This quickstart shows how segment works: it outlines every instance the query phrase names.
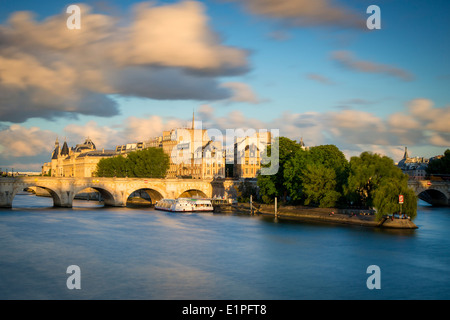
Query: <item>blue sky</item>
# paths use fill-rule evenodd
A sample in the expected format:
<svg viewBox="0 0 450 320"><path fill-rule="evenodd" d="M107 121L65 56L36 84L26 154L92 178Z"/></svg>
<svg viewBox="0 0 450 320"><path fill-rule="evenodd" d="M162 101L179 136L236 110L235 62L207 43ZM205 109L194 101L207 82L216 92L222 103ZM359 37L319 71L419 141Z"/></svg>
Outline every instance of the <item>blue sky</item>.
<svg viewBox="0 0 450 320"><path fill-rule="evenodd" d="M450 8L448 1L364 1L247 0L179 1L155 1L152 5L129 1L90 1L78 3L59 1L0 1L0 168L39 170L40 164L48 160L56 136L74 146L89 135L99 147L112 148L117 144L144 140L174 126L188 124L195 109L196 119L203 121L203 126L221 129L245 127L279 129L281 134L298 141L302 136L307 145L335 144L349 157L367 150L387 155L399 161L406 145L412 156L435 156L450 148L450 49L448 12ZM70 3L82 6L80 30L68 30L65 23L69 15L64 12ZM381 12L381 30L368 30L365 26L367 6L379 5ZM18 14L22 11L32 12L34 16ZM313 5L320 2L323 6L319 9Z"/></svg>

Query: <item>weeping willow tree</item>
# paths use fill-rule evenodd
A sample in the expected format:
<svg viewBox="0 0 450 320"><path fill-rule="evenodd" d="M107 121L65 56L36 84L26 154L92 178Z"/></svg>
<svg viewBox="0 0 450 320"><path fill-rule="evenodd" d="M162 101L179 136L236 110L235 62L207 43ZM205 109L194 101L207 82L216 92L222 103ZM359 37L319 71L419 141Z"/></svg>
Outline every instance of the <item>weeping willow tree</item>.
<svg viewBox="0 0 450 320"><path fill-rule="evenodd" d="M408 187L407 178L404 180L399 180L389 179L388 181L384 181L377 189L374 193L374 197L373 202L374 206L377 210L376 216L378 220L382 218L383 215L390 215L396 213L403 213L413 219L417 216L417 201L418 199L413 190ZM399 204L399 195L403 195L404 199L403 204Z"/></svg>
<svg viewBox="0 0 450 320"><path fill-rule="evenodd" d="M350 161L350 173L347 186L345 187L346 195L352 204L369 208L373 207L377 209L377 218L380 219L383 215L387 215L402 212L414 219L417 214L417 197L412 189L408 188L408 176L404 174L394 163L392 159L368 152L364 152L358 157L352 157ZM401 207L399 203L399 195L404 195L404 202Z"/></svg>

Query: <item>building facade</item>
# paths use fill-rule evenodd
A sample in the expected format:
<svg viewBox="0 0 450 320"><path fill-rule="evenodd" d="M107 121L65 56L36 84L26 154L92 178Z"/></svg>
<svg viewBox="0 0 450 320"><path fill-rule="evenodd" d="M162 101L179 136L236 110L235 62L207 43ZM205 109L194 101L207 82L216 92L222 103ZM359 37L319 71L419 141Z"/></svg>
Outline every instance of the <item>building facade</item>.
<svg viewBox="0 0 450 320"><path fill-rule="evenodd" d="M256 132L252 135L238 138L235 139L233 157L233 174L235 178L255 178L261 169L261 162L263 153L271 142L271 132Z"/></svg>
<svg viewBox="0 0 450 320"><path fill-rule="evenodd" d="M51 157L51 161L42 165L42 174L57 177L91 177L95 175L97 164L101 159L122 155L126 157L128 153L152 147L161 148L170 157L170 165L165 178L179 178L210 179L231 177L238 178L255 178L261 168L261 155L270 144L272 138L269 132L259 133L249 136L234 138L234 143L231 148L224 147L223 142L212 140L208 135L208 130L195 127L195 120L193 116L191 128L180 128L163 131L161 136L151 138L147 141L129 143L116 146L114 150L97 150L93 141L88 138L82 144L78 144L70 149L65 141L61 148L57 138Z"/></svg>
<svg viewBox="0 0 450 320"><path fill-rule="evenodd" d="M61 148L57 138L55 142L55 147L52 153L51 160L50 162L46 163L42 166L42 174L57 177L90 177L94 175L98 163L101 159L116 156L117 154L115 150L97 150L95 144L88 138L81 144L77 144L75 147L69 148L66 141Z"/></svg>
<svg viewBox="0 0 450 320"><path fill-rule="evenodd" d="M424 180L427 175L426 170L428 166L429 161L430 160L422 157L418 157L410 158L408 152L407 147L405 147L404 155L402 159L398 162L397 166L406 174L408 174L410 180Z"/></svg>

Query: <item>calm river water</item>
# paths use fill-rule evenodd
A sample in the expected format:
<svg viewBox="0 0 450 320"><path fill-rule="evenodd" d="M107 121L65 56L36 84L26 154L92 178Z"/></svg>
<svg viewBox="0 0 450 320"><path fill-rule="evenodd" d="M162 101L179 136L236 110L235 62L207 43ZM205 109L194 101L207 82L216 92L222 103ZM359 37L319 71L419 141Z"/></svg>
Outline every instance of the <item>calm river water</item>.
<svg viewBox="0 0 450 320"><path fill-rule="evenodd" d="M12 209L0 209L0 299L225 299L229 300L354 299L450 299L450 208L433 208L420 201L416 221L420 229L407 231L381 230L371 228L277 221L270 218L206 213L180 214L143 209L98 207L95 202L75 201L73 209L53 208L51 199L26 195L16 195ZM80 267L81 290L69 290L65 284L69 276L66 271L71 264ZM369 276L366 268L371 265L379 265L381 289L368 289L366 282Z"/></svg>

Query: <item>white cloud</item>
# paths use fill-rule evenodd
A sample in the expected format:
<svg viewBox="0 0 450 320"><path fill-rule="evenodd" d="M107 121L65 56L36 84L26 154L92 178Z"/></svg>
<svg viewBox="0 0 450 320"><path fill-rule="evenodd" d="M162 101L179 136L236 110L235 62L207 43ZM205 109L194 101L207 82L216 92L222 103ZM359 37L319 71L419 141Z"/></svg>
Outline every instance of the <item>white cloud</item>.
<svg viewBox="0 0 450 320"><path fill-rule="evenodd" d="M407 107L410 114L415 117L420 121L420 125L425 128L430 130L439 131L447 133L450 133L450 106L442 108L433 108L433 101L427 99L421 98L419 99L415 99L410 102Z"/></svg>
<svg viewBox="0 0 450 320"><path fill-rule="evenodd" d="M1 131L0 132L0 139L1 157L7 159L17 157L30 157L38 155L44 152L50 152L52 145L47 142L53 138L53 133L47 130L43 130L37 127L27 128L17 124L14 124L9 127Z"/></svg>
<svg viewBox="0 0 450 320"><path fill-rule="evenodd" d="M219 38L208 26L208 18L205 13L205 8L200 2L190 1L183 1L172 5L153 6L148 3L141 3L135 7L136 16L134 21L127 31L127 39L123 46L114 46L113 51L114 56L119 63L141 65L153 65L194 69L200 71L204 70L239 69L246 65L246 53L242 50L220 44Z"/></svg>
<svg viewBox="0 0 450 320"><path fill-rule="evenodd" d="M366 73L376 73L383 74L391 76L396 77L404 81L411 81L415 78L411 73L407 71L397 67L389 65L377 63L365 60L360 60L356 59L352 53L348 51L334 51L331 55L331 59L335 61L340 65L351 70Z"/></svg>
<svg viewBox="0 0 450 320"><path fill-rule="evenodd" d="M433 132L435 133L432 133L430 138L429 140L432 145L439 146L443 147L450 148L450 134L439 133Z"/></svg>
<svg viewBox="0 0 450 320"><path fill-rule="evenodd" d="M98 149L103 149L101 148L110 149L117 145L122 144L125 140L121 133L109 126L100 126L94 121L90 121L83 125L71 124L67 125L64 129L64 133L66 134L66 138L69 145L73 144L73 146L80 143L84 142L86 138L90 138L94 143Z"/></svg>
<svg viewBox="0 0 450 320"><path fill-rule="evenodd" d="M228 100L227 98L228 101L239 102L245 102L255 104L262 102L253 91L251 87L247 84L240 82L228 82L220 84L222 87L230 89L232 91L232 95Z"/></svg>
<svg viewBox="0 0 450 320"><path fill-rule="evenodd" d="M193 1L182 2L157 6L144 3L135 8L134 15L130 21L107 15L92 13L90 7L82 4L82 27L78 31L65 28L67 16L65 12L37 22L31 14L26 12L13 13L7 23L0 25L0 117L2 121L21 122L33 117L49 118L70 116L75 117L79 114L108 117L119 114L118 106L108 95L113 94L159 99L223 100L232 97L232 91L220 85L219 77L248 72L247 51L222 44L220 37L211 29L203 4Z"/></svg>
<svg viewBox="0 0 450 320"><path fill-rule="evenodd" d="M246 7L248 11L254 14L281 20L285 23L292 26L331 26L355 28L362 28L366 27L365 20L362 15L344 6L333 4L333 2L328 0L278 0L274 1L262 0L228 0L242 3Z"/></svg>
<svg viewBox="0 0 450 320"><path fill-rule="evenodd" d="M332 85L335 84L334 81L333 81L326 77L322 75L315 73L309 73L308 75L307 73L307 78L311 80L316 81L320 83L328 85Z"/></svg>
<svg viewBox="0 0 450 320"><path fill-rule="evenodd" d="M121 129L125 138L129 141L145 141L153 137L162 135L162 130L168 130L181 127L184 125L183 121L174 119L164 122L162 118L158 116L152 116L148 118L138 118L133 116L126 119Z"/></svg>

